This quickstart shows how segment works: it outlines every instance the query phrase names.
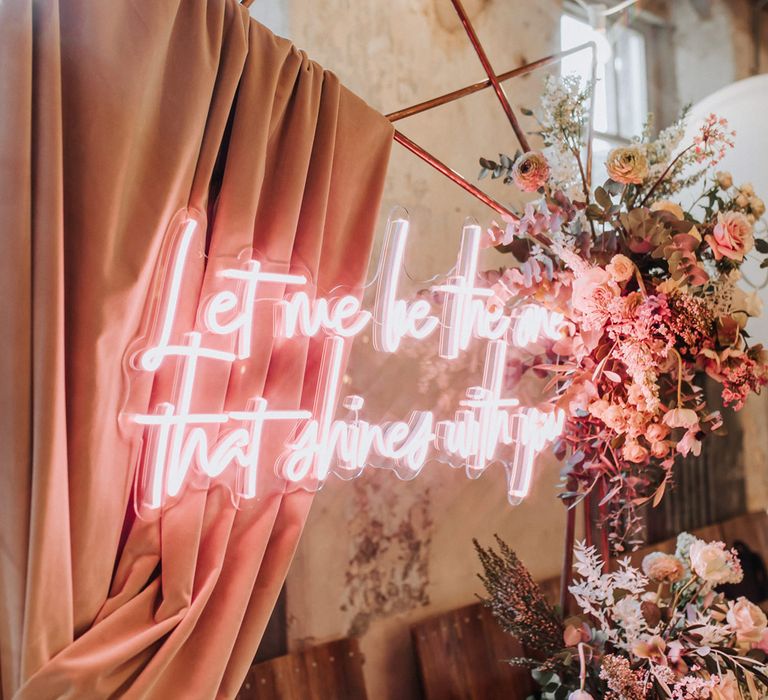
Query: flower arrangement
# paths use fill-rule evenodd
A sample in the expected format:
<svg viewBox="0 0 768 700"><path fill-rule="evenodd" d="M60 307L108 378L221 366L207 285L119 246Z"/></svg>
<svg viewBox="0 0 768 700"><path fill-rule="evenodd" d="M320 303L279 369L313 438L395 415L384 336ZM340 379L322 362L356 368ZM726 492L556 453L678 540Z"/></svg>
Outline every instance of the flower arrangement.
<svg viewBox="0 0 768 700"><path fill-rule="evenodd" d="M556 395L552 402L567 412L566 428L555 452L565 463L561 496L571 504L594 492L608 510L612 551L619 552L638 545L639 519L636 507L648 501L659 502L671 478L676 455L700 454L702 439L722 426L720 406L709 405L700 380L706 374L721 385L722 405L740 410L748 395L768 383L768 353L748 339L747 320L761 313L759 298L739 288L740 268L747 256L768 253L768 242L757 234L757 225L766 208L748 183L736 188L730 174L714 170L734 140L726 121L711 114L690 144L681 145L687 115L652 139L650 120L643 134L629 145L609 152L605 166L609 179L592 191L582 157L589 94L574 77L548 81L540 109L535 115L545 148L494 161L481 158L481 178L490 175L536 196L520 214L488 228L487 244L515 257L515 265L483 273L494 294L489 304L509 306L535 301L565 316L562 337L513 360L509 376L516 381L525 373L549 374ZM674 198L700 187L700 197L686 209Z"/></svg>
<svg viewBox="0 0 768 700"><path fill-rule="evenodd" d="M532 658L510 659L511 664L533 668L534 679L541 685L541 700L634 700L651 699L698 700L708 698L716 700L758 699L768 697L768 668L765 663L768 646L768 621L761 608L744 598L728 602L715 586L741 581L742 572L738 557L721 542L706 542L686 533L680 534L674 555L655 551L644 558L641 571L624 559L610 573L593 547L577 544L574 569L578 577L569 588L582 614L563 621L549 605L511 549L500 540L501 554L475 544L485 572L482 579L491 598L484 600L504 629L519 638Z"/></svg>

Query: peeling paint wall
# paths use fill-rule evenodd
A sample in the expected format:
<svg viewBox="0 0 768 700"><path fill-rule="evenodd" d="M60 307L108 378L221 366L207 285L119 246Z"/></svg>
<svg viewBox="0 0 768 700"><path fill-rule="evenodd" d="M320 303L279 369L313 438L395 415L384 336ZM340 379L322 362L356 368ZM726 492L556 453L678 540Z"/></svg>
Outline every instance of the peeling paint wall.
<svg viewBox="0 0 768 700"><path fill-rule="evenodd" d="M444 464L430 464L416 480L403 483L387 470L374 470L352 483L330 481L316 499L287 582L288 630L291 649L351 634L361 635L367 687L372 700L419 698L418 684L410 640L410 625L425 617L469 603L480 590L472 537L488 543L496 532L513 545L538 579L555 575L560 568L565 511L555 496L559 465L545 458L539 465L530 498L521 507L511 508L506 501L503 471L493 468L474 482ZM339 76L344 83L384 114L485 78L448 0L319 0L313 3L297 0L257 0L252 12ZM466 215L487 224L493 213L406 151L395 144L378 229L381 234L389 209L398 204L410 210L413 237L405 259L409 276L418 281L449 270L454 263L461 227ZM744 76L751 62L747 1L712 0L710 19L701 20L689 0L662 3L677 26L673 70L678 70L678 103L699 99L722 84ZM477 172L477 157L517 148L511 129L490 90L397 124L405 133L472 180ZM501 72L557 50L560 0L464 0L494 66ZM404 417L415 402L432 400L415 389L419 357L392 364L363 342L358 343L349 372L349 388L360 390L369 398L366 413L375 419ZM507 82L508 95L515 106L536 106L543 73ZM763 465L768 446L755 443L752 485L761 492L749 504L768 504L768 478ZM442 394L469 386L462 373L433 377L428 388ZM754 426L744 432L753 443L767 436L765 403L747 415ZM511 189L488 182L489 192L503 201L514 201ZM486 268L500 263L491 252L483 259Z"/></svg>

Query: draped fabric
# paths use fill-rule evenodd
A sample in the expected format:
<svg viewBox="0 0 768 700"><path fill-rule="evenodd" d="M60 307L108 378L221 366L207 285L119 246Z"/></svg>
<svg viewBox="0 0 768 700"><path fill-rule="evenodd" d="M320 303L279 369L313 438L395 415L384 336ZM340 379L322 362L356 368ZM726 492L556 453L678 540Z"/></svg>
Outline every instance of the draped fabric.
<svg viewBox="0 0 768 700"><path fill-rule="evenodd" d="M213 482L207 490L190 490L156 519L137 519L133 509L135 460L117 419L128 389L123 356L138 332L166 227L177 212L189 209L206 214L208 258L236 255L249 246L269 259L302 266L326 293L340 285L359 286L365 274L392 136L386 120L341 86L335 76L249 18L235 0L65 0L0 0L0 527L0 677L3 698L229 698L237 694L279 592L312 499L305 492L271 494L251 509L235 509L227 489ZM225 375L213 388L212 400L223 406L243 406L248 396L263 395L287 407L311 407L321 347L314 339L279 347L263 336L246 379ZM211 278L202 258L195 272L203 293Z"/></svg>

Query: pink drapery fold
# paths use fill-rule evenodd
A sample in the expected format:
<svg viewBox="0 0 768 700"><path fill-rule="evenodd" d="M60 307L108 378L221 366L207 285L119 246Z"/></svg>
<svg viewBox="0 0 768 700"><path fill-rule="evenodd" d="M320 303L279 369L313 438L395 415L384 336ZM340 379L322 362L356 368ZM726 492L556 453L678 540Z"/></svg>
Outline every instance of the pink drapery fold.
<svg viewBox="0 0 768 700"><path fill-rule="evenodd" d="M136 520L132 510L133 468L130 444L118 429L117 416L127 391L122 358L138 329L166 225L179 209L207 212L209 256L233 255L250 246L267 258L308 270L325 294L340 285L359 286L365 275L392 137L391 125L290 44L254 22L234 0L97 3L87 0L3 0L0 5L0 325L3 335L0 357L0 676L3 698L233 698L241 685L283 581L312 499L304 492L272 495L250 510L235 510L224 486L188 492L157 521ZM286 406L312 406L320 341L296 341L277 348L263 337L246 380L224 376L214 397L224 407L240 407L257 392ZM198 272L203 293L209 280L201 260Z"/></svg>

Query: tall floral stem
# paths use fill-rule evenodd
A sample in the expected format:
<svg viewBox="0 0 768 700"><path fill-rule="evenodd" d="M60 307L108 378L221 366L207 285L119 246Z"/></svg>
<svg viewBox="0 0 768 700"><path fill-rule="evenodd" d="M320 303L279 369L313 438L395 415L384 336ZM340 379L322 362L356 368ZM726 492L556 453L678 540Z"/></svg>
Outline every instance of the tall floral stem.
<svg viewBox="0 0 768 700"><path fill-rule="evenodd" d="M608 520L607 504L603 503L605 497L607 492L607 485L604 478L601 478L598 491L600 500L598 507L600 522L601 554L603 561L603 569L606 574L610 569L610 550Z"/></svg>
<svg viewBox="0 0 768 700"><path fill-rule="evenodd" d="M643 207L645 205L656 190L664 180L674 166L680 159L684 155L696 145L692 144L685 149L674 158L641 201L640 206Z"/></svg>
<svg viewBox="0 0 768 700"><path fill-rule="evenodd" d="M563 566L561 574L560 587L560 607L564 619L568 616L569 600L569 588L571 581L573 562L573 555L575 540L575 503L573 497L564 501L567 507L567 514L563 560ZM573 490L574 486L569 483L569 490Z"/></svg>
<svg viewBox="0 0 768 700"><path fill-rule="evenodd" d="M680 408L682 404L681 394L683 369L682 360L680 353L674 348L671 348L671 350L675 355L677 360L678 366L677 396L677 408Z"/></svg>

